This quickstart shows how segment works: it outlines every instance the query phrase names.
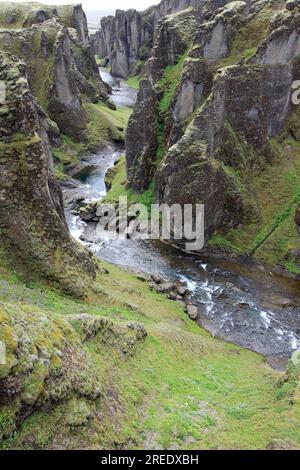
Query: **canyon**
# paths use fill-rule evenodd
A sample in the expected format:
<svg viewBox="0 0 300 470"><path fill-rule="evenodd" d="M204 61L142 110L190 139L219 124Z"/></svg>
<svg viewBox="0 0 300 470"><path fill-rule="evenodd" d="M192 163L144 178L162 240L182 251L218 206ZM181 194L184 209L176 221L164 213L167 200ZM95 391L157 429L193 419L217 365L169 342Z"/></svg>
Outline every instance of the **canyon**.
<svg viewBox="0 0 300 470"><path fill-rule="evenodd" d="M224 0L164 0L144 12L117 10L115 15L101 19L101 29L90 37L86 17L81 5L48 6L37 3L0 3L0 82L5 84L6 98L0 107L0 345L5 344L5 363L0 365L0 449L292 449L299 448L299 404L300 278L299 107L291 99L293 83L300 77L300 3L296 0L256 0L228 2ZM199 253L182 252L184 238L178 244L114 238L100 228L99 215L108 203L118 209L119 196L126 196L131 204L205 204L205 247Z"/></svg>

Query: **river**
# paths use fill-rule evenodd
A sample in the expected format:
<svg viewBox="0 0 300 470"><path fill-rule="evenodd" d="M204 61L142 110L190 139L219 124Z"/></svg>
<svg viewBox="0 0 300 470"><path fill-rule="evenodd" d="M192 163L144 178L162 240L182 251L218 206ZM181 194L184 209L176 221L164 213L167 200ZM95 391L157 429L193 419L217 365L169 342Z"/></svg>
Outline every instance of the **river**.
<svg viewBox="0 0 300 470"><path fill-rule="evenodd" d="M300 348L300 306L299 287L295 282L276 276L250 260L235 263L230 260L189 255L160 242L129 240L113 240L104 235L99 241L93 237L95 227L80 220L78 216L72 212L72 201L77 198L86 201L103 198L106 194L104 179L107 171L125 150L121 147L109 145L96 154L88 156L80 172L63 186L66 211L66 217L72 235L78 240L85 244L100 258L134 271L162 275L172 279L185 281L190 292L192 301L199 306L200 318L199 323L214 336L260 353L264 355L272 367L283 371L293 352ZM114 79L106 70L100 70L102 78L113 87L112 99L117 106L133 106L136 98L136 92L123 81Z"/></svg>

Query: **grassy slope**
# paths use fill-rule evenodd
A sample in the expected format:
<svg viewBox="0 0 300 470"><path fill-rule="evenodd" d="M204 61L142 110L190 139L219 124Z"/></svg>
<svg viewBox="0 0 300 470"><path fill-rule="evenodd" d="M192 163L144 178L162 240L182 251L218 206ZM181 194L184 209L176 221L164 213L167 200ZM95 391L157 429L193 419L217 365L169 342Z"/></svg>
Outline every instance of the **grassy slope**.
<svg viewBox="0 0 300 470"><path fill-rule="evenodd" d="M151 205L153 201L153 186L152 186L142 194L137 194L127 187L127 177L126 170L125 157L122 157L117 164L115 168L115 172L112 179L111 184L111 188L108 193L103 202L106 203L113 203L118 202L120 197L125 196L128 198L128 206L138 203L146 205L149 210L151 210Z"/></svg>
<svg viewBox="0 0 300 470"><path fill-rule="evenodd" d="M87 141L83 143L74 142L69 136L62 135L62 145L57 148L53 148L53 153L55 160L56 177L61 180L69 177L65 173L70 166L79 166L81 157L89 151L96 151L111 140L120 141L124 141L124 134L132 109L127 107L119 108L115 111L108 108L102 103L95 104L87 102L84 106L88 118L87 133Z"/></svg>
<svg viewBox="0 0 300 470"><path fill-rule="evenodd" d="M0 309L15 318L18 311L23 320L42 327L27 330L30 338L38 344L49 345L49 330L53 336L58 327L62 330L56 341L76 340L77 333L68 322L68 317L83 313L109 318L120 324L131 320L143 322L149 335L126 360L120 355L117 346L98 337L79 344L84 350L89 376L95 376L101 392L100 399L93 401L75 397L62 402L49 413L41 411L34 414L26 420L14 438L3 443L3 447L68 447L99 448L103 447L156 448L264 448L274 438L284 439L300 446L300 433L297 425L298 401L292 406L292 398L296 385L294 381L280 383L281 374L271 370L260 356L215 339L188 319L180 306L151 291L146 283L114 266L105 265L110 274L98 274L99 295L90 298L84 303L72 299L41 285L24 285L17 276L9 273L2 263L0 270ZM13 338L13 330L6 327L4 319L4 328L0 328L0 337L8 342L9 355L15 348L15 341L6 338ZM0 431L10 426L11 407L2 407L0 411ZM93 418L86 421L85 425L75 427L67 424L86 415L87 410L93 414ZM30 394L38 385L42 392L43 386L40 382L32 381L28 384Z"/></svg>

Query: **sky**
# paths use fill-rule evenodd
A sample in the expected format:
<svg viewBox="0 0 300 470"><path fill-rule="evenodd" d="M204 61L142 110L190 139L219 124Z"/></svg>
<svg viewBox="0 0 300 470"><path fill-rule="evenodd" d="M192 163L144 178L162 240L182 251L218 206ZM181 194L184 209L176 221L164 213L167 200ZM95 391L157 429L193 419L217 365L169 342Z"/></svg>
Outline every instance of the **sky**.
<svg viewBox="0 0 300 470"><path fill-rule="evenodd" d="M83 7L85 11L92 10L110 10L121 9L126 10L130 8L134 8L137 10L143 10L151 5L158 4L161 0L84 0L80 1L72 0L38 0L42 3L51 5L74 4L78 3L82 3ZM29 1L27 0L17 0L20 1ZM2 0L0 0L0 5L1 3Z"/></svg>

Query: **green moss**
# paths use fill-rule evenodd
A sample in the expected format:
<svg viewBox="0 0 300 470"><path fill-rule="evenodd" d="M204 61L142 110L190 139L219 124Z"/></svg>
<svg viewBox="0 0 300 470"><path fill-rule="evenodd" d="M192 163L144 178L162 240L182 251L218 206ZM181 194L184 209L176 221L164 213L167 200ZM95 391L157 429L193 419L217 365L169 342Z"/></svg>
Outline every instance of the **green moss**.
<svg viewBox="0 0 300 470"><path fill-rule="evenodd" d="M250 21L247 21L247 25L240 28L236 34L231 45L229 56L221 60L217 66L221 67L232 65L243 59L247 60L255 55L258 47L268 35L270 20L276 9L276 4L268 4L261 9ZM277 8L280 8L280 4Z"/></svg>
<svg viewBox="0 0 300 470"><path fill-rule="evenodd" d="M300 176L300 155L298 143L287 140L282 143L272 144L278 153L278 159L253 174L247 171L238 175L238 180L245 201L251 197L251 205L256 207L258 211L256 217L245 219L244 223L239 229L231 230L226 234L218 234L211 240L211 245L226 246L232 247L237 251L253 255L270 266L280 263L289 268L294 266L289 262L285 262L290 250L300 248L300 242L296 230L294 219L296 208L300 201L300 188L299 184Z"/></svg>
<svg viewBox="0 0 300 470"><path fill-rule="evenodd" d="M127 196L128 204L129 206L133 204L138 203L145 205L150 213L151 208L151 204L153 204L154 196L154 183L151 183L150 188L139 195L128 188L127 184L126 165L125 159L123 156L120 160L115 167L114 175L111 181L111 188L105 198L102 202L107 203L114 203L118 202L119 198L123 196Z"/></svg>
<svg viewBox="0 0 300 470"><path fill-rule="evenodd" d="M184 62L188 56L189 48L184 55L179 56L175 65L171 65L166 67L164 71L164 74L162 78L159 82L159 86L164 92L163 96L159 104L159 108L162 113L165 113L168 109L170 105L171 100L175 92L180 80L182 72Z"/></svg>

